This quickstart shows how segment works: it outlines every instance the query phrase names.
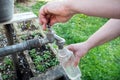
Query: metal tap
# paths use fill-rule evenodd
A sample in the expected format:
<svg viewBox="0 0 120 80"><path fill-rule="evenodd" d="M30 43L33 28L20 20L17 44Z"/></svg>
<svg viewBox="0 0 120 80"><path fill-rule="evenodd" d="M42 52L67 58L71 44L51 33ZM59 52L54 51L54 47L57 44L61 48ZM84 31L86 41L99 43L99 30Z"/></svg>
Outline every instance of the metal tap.
<svg viewBox="0 0 120 80"><path fill-rule="evenodd" d="M62 49L65 43L65 39L55 34L53 30L52 30L50 25L49 24L47 25L48 33L46 35L48 40L49 40L50 43L54 43L52 42L56 41L56 45L57 45L59 49Z"/></svg>
<svg viewBox="0 0 120 80"><path fill-rule="evenodd" d="M48 30L47 34L46 32L46 37L41 39L34 39L30 40L20 43L14 45L8 46L1 48L0 49L0 57L6 56L11 54L14 53L22 51L27 50L34 48L41 47L41 46L46 44L49 43L53 43L55 41L57 46L58 46L59 49L62 49L64 45L65 41L66 40L62 38L54 33L54 32L51 28L49 24L47 28Z"/></svg>

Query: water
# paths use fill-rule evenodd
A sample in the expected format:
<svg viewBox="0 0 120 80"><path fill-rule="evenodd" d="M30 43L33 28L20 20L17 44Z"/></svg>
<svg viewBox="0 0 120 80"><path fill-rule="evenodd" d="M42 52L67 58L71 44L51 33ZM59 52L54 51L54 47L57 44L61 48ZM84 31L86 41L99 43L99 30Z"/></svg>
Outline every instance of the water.
<svg viewBox="0 0 120 80"><path fill-rule="evenodd" d="M81 74L80 70L78 66L77 67L71 66L67 66L69 67L63 67L66 73L70 79L75 80L82 80L80 78Z"/></svg>
<svg viewBox="0 0 120 80"><path fill-rule="evenodd" d="M65 71L69 78L73 80L82 80L80 79L81 75L81 72L78 66L76 68L73 64L75 58L72 52L65 48L60 50L59 50L58 54L58 58L60 62L60 63Z"/></svg>

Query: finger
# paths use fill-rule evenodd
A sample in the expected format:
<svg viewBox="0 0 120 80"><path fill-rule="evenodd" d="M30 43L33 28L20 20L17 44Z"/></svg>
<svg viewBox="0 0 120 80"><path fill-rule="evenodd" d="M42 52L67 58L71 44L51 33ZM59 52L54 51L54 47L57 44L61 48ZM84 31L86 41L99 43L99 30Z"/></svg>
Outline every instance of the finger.
<svg viewBox="0 0 120 80"><path fill-rule="evenodd" d="M53 15L51 18L51 23L50 21L51 25L52 25L56 23L64 22L64 17L56 15Z"/></svg>
<svg viewBox="0 0 120 80"><path fill-rule="evenodd" d="M46 28L47 23L47 19L44 17L43 16L40 20L40 21L42 24L43 30L47 29Z"/></svg>
<svg viewBox="0 0 120 80"><path fill-rule="evenodd" d="M79 63L80 57L78 56L77 55L74 62L74 66L77 67L78 63Z"/></svg>
<svg viewBox="0 0 120 80"><path fill-rule="evenodd" d="M48 21L49 24L51 16L50 14L49 14L47 14L46 17Z"/></svg>
<svg viewBox="0 0 120 80"><path fill-rule="evenodd" d="M51 18L50 24L51 26L55 24L56 23L58 22L53 18Z"/></svg>
<svg viewBox="0 0 120 80"><path fill-rule="evenodd" d="M42 26L43 24L43 22L41 18L39 16L39 22ZM40 13L39 12L39 14L40 14Z"/></svg>
<svg viewBox="0 0 120 80"><path fill-rule="evenodd" d="M59 20L58 22L59 16L55 15L52 15L51 18L51 20L50 24L52 25L59 22Z"/></svg>
<svg viewBox="0 0 120 80"><path fill-rule="evenodd" d="M42 16L41 18L40 16L40 21L42 24L42 25L47 23L47 21L46 17Z"/></svg>
<svg viewBox="0 0 120 80"><path fill-rule="evenodd" d="M45 8L44 7L46 6L42 6L40 10L39 11L39 20L41 25L48 23L47 22L46 13L45 12Z"/></svg>
<svg viewBox="0 0 120 80"><path fill-rule="evenodd" d="M38 14L39 18L39 21L42 26L43 24L41 17L42 18L41 16L43 15L43 7L45 6L42 6L39 11L39 16Z"/></svg>
<svg viewBox="0 0 120 80"><path fill-rule="evenodd" d="M42 25L43 25L43 21L42 23L41 19L39 19L39 23Z"/></svg>
<svg viewBox="0 0 120 80"><path fill-rule="evenodd" d="M39 22L42 26L43 24L43 22L40 16L39 18ZM39 12L39 14L40 14L40 13Z"/></svg>
<svg viewBox="0 0 120 80"><path fill-rule="evenodd" d="M43 24L42 26L43 30L46 30L46 24Z"/></svg>
<svg viewBox="0 0 120 80"><path fill-rule="evenodd" d="M71 51L73 51L73 54L75 52L74 45L72 44L70 45L68 45L67 48Z"/></svg>

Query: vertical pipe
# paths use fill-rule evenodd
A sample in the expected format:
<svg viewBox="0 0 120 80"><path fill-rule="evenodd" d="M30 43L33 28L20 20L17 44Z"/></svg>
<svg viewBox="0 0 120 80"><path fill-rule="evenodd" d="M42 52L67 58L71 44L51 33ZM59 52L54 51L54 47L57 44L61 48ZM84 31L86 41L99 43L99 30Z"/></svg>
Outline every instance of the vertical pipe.
<svg viewBox="0 0 120 80"><path fill-rule="evenodd" d="M13 37L13 33L14 31L12 27L13 27L13 24L6 24L5 26L4 24L5 33L8 43L8 45L13 45L14 43ZM16 71L17 59L17 54L12 54L11 57L12 55L12 59L15 70ZM16 72L14 73L16 74ZM17 77L18 76L16 76L16 77Z"/></svg>

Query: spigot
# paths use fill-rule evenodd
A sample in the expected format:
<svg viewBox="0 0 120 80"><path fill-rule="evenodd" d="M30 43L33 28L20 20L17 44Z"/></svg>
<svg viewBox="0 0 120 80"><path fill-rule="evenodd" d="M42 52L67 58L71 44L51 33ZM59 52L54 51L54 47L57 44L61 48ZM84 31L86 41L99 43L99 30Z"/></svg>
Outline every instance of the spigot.
<svg viewBox="0 0 120 80"><path fill-rule="evenodd" d="M50 25L48 23L47 28L48 32L46 34L47 39L49 40L49 43L54 43L52 42L56 41L56 45L57 45L59 49L62 49L65 43L65 39L60 37L61 36L56 35L53 30L52 30Z"/></svg>
<svg viewBox="0 0 120 80"><path fill-rule="evenodd" d="M54 37L56 41L56 45L58 46L58 49L63 49L63 47L65 43L65 39L55 34L54 33Z"/></svg>

